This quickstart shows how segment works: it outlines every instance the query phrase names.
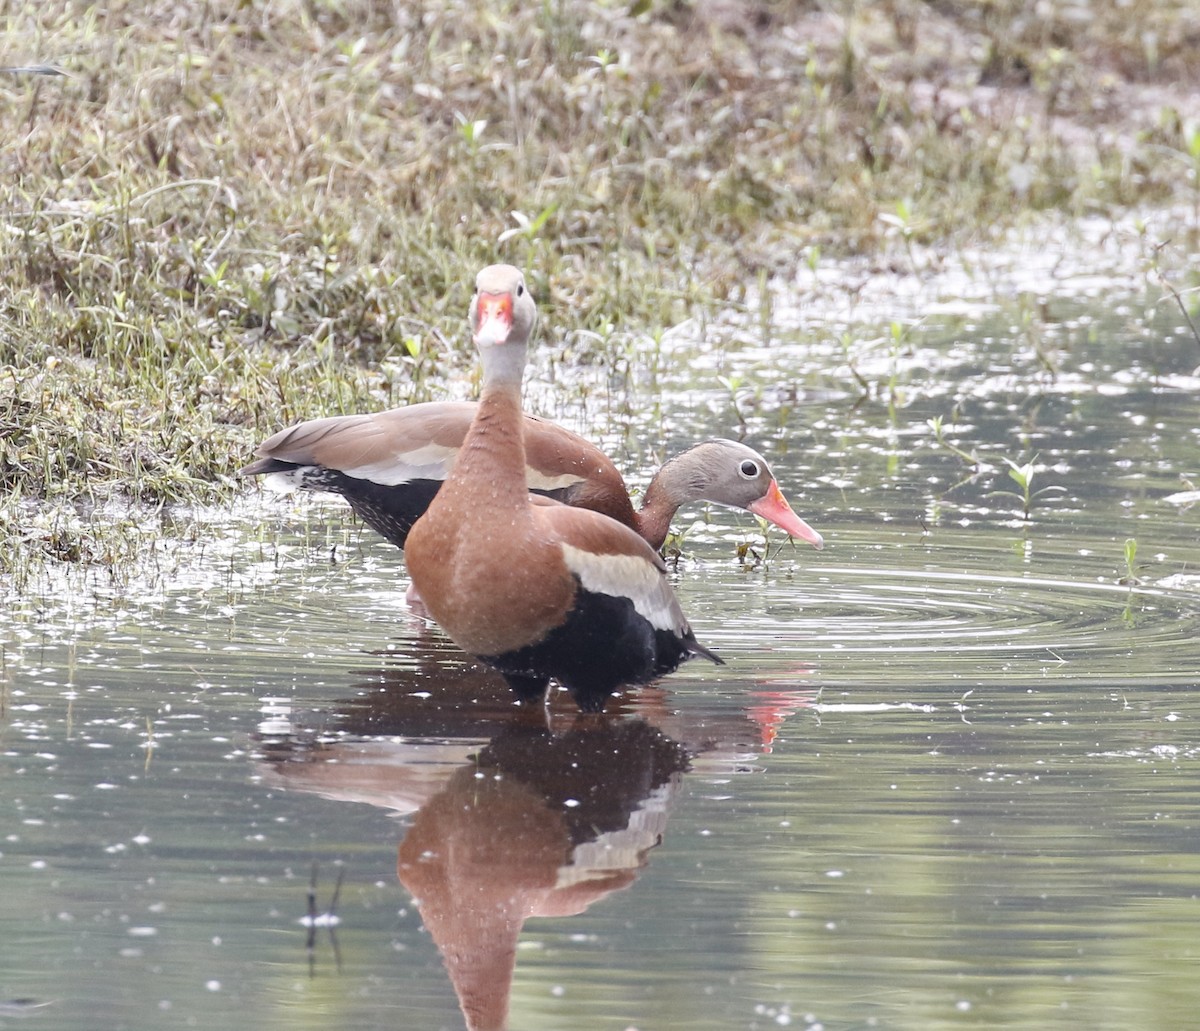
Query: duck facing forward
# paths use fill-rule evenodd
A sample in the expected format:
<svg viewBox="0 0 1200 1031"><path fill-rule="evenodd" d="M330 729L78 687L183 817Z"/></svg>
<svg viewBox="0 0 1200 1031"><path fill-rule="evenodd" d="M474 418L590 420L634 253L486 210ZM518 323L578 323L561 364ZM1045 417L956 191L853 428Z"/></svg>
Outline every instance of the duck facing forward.
<svg viewBox="0 0 1200 1031"><path fill-rule="evenodd" d="M567 688L583 711L599 711L616 688L644 683L671 671L692 654L723 661L698 643L667 581L661 558L640 535L609 517L528 494L520 392L528 344L536 319L536 307L519 269L509 265L491 265L478 273L469 320L484 372L480 403L448 477L407 537L406 554L410 576L429 613L461 648L499 670L521 700L541 701L552 677Z"/></svg>

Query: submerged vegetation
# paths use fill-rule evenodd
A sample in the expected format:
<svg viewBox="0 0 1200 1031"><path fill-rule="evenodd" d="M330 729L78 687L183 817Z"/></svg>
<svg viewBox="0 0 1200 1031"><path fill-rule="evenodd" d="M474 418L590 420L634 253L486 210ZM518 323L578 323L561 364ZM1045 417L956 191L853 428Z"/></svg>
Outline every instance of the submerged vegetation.
<svg viewBox="0 0 1200 1031"><path fill-rule="evenodd" d="M651 331L723 302L767 304L759 285L850 254L913 256L913 249L977 242L1041 210L1102 217L1169 203L1192 213L1177 229L1193 238L1200 227L1200 131L1185 84L1200 82L1200 14L1189 0L1120 0L1034 5L1018 0L970 3L726 2L561 0L524 4L269 0L195 7L174 0L83 6L54 0L5 6L0 51L0 211L0 572L33 553L64 561L117 562L125 552L75 518L81 505L217 502L233 494L236 471L265 432L296 419L470 392L472 362L459 341L472 271L497 256L528 267L546 313L541 337L572 362L615 361L606 344L622 326Z"/></svg>

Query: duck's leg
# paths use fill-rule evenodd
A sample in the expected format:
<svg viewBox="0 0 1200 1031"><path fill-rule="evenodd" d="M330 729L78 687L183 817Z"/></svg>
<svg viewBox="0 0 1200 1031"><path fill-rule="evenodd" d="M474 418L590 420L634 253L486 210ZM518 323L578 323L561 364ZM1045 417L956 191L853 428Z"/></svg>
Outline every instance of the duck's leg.
<svg viewBox="0 0 1200 1031"><path fill-rule="evenodd" d="M508 673L502 673L503 677L522 703L531 704L539 704L544 702L549 682L549 676Z"/></svg>

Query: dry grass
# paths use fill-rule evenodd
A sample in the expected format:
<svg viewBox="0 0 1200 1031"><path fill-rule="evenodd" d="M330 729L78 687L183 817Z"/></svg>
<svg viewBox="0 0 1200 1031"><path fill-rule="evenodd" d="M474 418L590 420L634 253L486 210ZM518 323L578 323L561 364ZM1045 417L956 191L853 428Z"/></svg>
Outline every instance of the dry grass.
<svg viewBox="0 0 1200 1031"><path fill-rule="evenodd" d="M166 0L89 5L51 1L1 6L0 65L59 69L66 74L0 73L0 233L0 490L0 539L29 548L21 501L129 498L152 503L225 497L256 438L291 419L432 397L471 364L458 342L471 271L498 256L531 269L553 342L579 329L672 324L695 306L741 296L764 272L785 270L812 255L872 251L902 240L976 239L1044 207L1084 213L1187 200L1200 206L1199 97L1178 84L1200 82L1200 14L1188 0L1038 3L800 2L515 3L286 0L191 5Z"/></svg>

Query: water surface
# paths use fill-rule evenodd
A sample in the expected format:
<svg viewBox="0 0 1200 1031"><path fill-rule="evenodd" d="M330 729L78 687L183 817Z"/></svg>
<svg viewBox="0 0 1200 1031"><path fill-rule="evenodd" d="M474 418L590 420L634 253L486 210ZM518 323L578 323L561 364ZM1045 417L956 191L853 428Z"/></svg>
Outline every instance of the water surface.
<svg viewBox="0 0 1200 1031"><path fill-rule="evenodd" d="M982 304L880 334L823 335L777 311L768 333L743 320L678 331L619 367L561 372L555 414L606 439L636 483L654 456L702 436L742 432L769 456L797 509L826 534L823 553L765 539L749 516L687 512L675 582L699 636L729 660L721 669L694 662L656 687L615 700L607 719L581 720L559 699L544 718L516 713L502 689L405 608L402 559L327 505L256 502L237 512L176 515L148 570L123 582L78 568L29 586L2 623L0 1024L62 1029L216 1027L455 1028L498 1025L507 1004L512 1028L1185 1028L1200 1010L1200 799L1195 786L1200 736L1200 550L1197 546L1197 345L1175 311L1140 297ZM1035 469L1029 516L1005 460Z"/></svg>

